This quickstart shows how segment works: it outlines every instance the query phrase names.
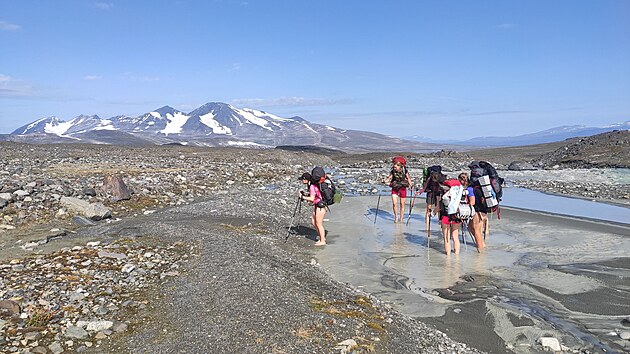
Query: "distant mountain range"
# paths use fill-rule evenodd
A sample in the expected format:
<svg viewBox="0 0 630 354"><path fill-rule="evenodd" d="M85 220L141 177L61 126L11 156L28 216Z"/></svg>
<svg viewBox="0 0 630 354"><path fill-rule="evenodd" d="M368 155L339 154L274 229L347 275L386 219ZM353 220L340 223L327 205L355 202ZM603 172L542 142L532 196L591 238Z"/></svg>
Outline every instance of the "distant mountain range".
<svg viewBox="0 0 630 354"><path fill-rule="evenodd" d="M611 125L604 127L589 127L582 125L562 126L534 133L507 137L478 137L466 140L435 140L427 137L413 136L403 137L403 139L411 140L429 143L455 145L460 145L482 147L515 146L520 146L562 141L570 138L590 136L615 130L630 130L630 121Z"/></svg>
<svg viewBox="0 0 630 354"><path fill-rule="evenodd" d="M267 148L285 145L310 145L348 151L404 151L429 152L450 148L444 145L417 142L365 131L339 129L331 126L312 123L300 117L283 118L263 111L251 109L239 109L225 103L210 102L188 113L166 106L136 117L121 115L105 119L95 115L81 115L67 121L54 117L41 118L19 128L8 135L0 136L0 140L33 143L85 143L131 145L174 144L202 146L237 146L257 148Z"/></svg>

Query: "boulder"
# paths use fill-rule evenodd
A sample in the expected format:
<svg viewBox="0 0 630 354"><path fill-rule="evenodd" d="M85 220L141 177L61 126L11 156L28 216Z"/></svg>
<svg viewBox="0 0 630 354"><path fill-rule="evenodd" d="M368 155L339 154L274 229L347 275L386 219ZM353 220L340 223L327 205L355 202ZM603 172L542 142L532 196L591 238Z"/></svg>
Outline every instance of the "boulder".
<svg viewBox="0 0 630 354"><path fill-rule="evenodd" d="M20 313L21 309L20 305L16 302L12 300L4 300L0 301L0 313L5 311L9 313L11 315L15 315Z"/></svg>
<svg viewBox="0 0 630 354"><path fill-rule="evenodd" d="M88 206L88 207L85 213L85 216L89 219L97 221L111 217L111 213L110 209L106 207L101 203L93 203Z"/></svg>
<svg viewBox="0 0 630 354"><path fill-rule="evenodd" d="M89 202L76 198L72 197L62 197L60 201L62 205L69 209L90 219L96 221L111 217L111 211L101 203L94 203L90 204Z"/></svg>
<svg viewBox="0 0 630 354"><path fill-rule="evenodd" d="M532 163L521 161L514 161L509 164L508 169L508 170L515 171L536 170L538 169L531 164Z"/></svg>
<svg viewBox="0 0 630 354"><path fill-rule="evenodd" d="M553 337L542 337L538 339L538 341L543 347L548 348L552 351L557 352L558 352L562 350L559 340Z"/></svg>
<svg viewBox="0 0 630 354"><path fill-rule="evenodd" d="M113 175L109 175L104 177L103 184L103 191L109 195L113 201L128 200L131 198L131 193L121 177Z"/></svg>

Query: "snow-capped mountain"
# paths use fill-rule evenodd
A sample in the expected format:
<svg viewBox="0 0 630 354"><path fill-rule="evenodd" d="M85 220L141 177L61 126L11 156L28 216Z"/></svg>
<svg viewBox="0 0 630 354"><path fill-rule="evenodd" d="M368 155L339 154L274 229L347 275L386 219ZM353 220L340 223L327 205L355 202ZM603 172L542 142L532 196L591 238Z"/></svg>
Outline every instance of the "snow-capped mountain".
<svg viewBox="0 0 630 354"><path fill-rule="evenodd" d="M392 150L403 149L411 151L433 151L445 148L444 146L413 142L369 132L345 130L309 122L300 117L285 118L259 110L245 108L240 109L225 103L210 102L188 113L166 106L136 117L120 115L107 119L102 119L97 116L79 116L68 121L63 121L56 117L42 118L15 130L11 135L18 136L21 142L37 135L47 135L46 139L38 138L49 142L51 135L63 138L64 142L69 138L79 142L124 144L128 140L135 145L144 141L148 144L162 144L173 143L212 146L247 146L270 147L281 145L314 145L349 150Z"/></svg>
<svg viewBox="0 0 630 354"><path fill-rule="evenodd" d="M602 127L590 127L582 125L561 126L533 133L516 136L502 137L497 137L493 136L487 137L476 137L471 139L458 141L454 140L434 140L429 138L416 136L405 137L405 139L430 143L453 144L459 144L469 146L518 146L538 144L561 141L571 138L590 136L615 130L630 130L630 121L614 124Z"/></svg>

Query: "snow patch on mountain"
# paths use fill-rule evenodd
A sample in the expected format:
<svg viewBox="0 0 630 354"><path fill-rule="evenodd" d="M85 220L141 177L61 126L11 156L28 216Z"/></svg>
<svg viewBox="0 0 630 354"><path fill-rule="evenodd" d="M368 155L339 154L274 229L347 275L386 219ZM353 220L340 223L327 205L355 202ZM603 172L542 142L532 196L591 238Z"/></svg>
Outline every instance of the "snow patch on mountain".
<svg viewBox="0 0 630 354"><path fill-rule="evenodd" d="M167 123L166 127L159 132L166 135L171 134L177 134L181 133L182 127L187 121L189 117L180 112L176 112L174 115L167 113L166 117Z"/></svg>
<svg viewBox="0 0 630 354"><path fill-rule="evenodd" d="M229 146L249 147L256 147L265 148L269 148L269 146L264 145L252 142L238 141L228 141L227 144Z"/></svg>
<svg viewBox="0 0 630 354"><path fill-rule="evenodd" d="M238 109L234 108L234 109L238 114L244 118L250 123L254 124L270 131L274 130L267 125L268 121L260 117L255 114L261 111L257 111L249 109Z"/></svg>
<svg viewBox="0 0 630 354"><path fill-rule="evenodd" d="M73 120L66 122L60 122L55 120L50 122L46 124L44 128L44 132L61 136L64 136L64 133L70 129L75 123L74 120Z"/></svg>
<svg viewBox="0 0 630 354"><path fill-rule="evenodd" d="M100 124L100 125L92 129L95 130L118 130L113 126L113 122L110 120L105 119L101 119Z"/></svg>
<svg viewBox="0 0 630 354"><path fill-rule="evenodd" d="M311 126L306 123L303 123L303 126L307 128L309 130L317 134L317 130L316 132Z"/></svg>
<svg viewBox="0 0 630 354"><path fill-rule="evenodd" d="M231 135L231 129L227 127L222 125L214 119L215 114L212 112L206 114L199 117L200 122L205 125L212 129L213 133L216 134Z"/></svg>

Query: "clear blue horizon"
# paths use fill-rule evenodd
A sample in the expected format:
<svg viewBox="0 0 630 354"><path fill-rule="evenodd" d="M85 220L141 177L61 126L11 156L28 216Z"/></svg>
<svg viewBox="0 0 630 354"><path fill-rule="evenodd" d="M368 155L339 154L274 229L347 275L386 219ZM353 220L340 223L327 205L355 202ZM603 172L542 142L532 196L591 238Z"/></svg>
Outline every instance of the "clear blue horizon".
<svg viewBox="0 0 630 354"><path fill-rule="evenodd" d="M0 133L8 133L25 124L51 115L67 121L81 114L96 114L105 119L117 115L137 116L167 105L187 113L207 102L225 102L237 107L263 110L283 117L300 116L310 121L346 129L366 130L396 136L418 135L438 139L465 139L475 136L515 136L564 125L603 126L630 120L630 1L620 0L588 1L393 1L176 1L64 1L0 0Z"/></svg>

